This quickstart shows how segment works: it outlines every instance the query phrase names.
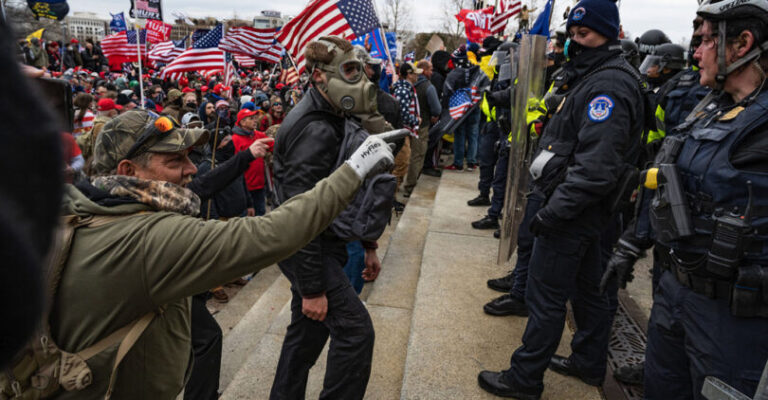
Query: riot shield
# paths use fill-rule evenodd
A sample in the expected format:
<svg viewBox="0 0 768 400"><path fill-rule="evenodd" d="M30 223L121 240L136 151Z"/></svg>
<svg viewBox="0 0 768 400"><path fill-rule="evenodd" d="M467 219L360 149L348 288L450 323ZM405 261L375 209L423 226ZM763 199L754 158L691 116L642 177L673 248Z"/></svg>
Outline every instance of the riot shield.
<svg viewBox="0 0 768 400"><path fill-rule="evenodd" d="M506 263L516 249L518 233L525 209L526 197L530 175L528 169L535 147L535 139L530 137L527 121L527 116L529 104L537 106L545 91L546 49L547 41L546 37L538 35L523 35L519 49L517 81L514 98L511 107L512 130L510 134L510 144L506 191L500 233L500 240L497 261L499 265Z"/></svg>

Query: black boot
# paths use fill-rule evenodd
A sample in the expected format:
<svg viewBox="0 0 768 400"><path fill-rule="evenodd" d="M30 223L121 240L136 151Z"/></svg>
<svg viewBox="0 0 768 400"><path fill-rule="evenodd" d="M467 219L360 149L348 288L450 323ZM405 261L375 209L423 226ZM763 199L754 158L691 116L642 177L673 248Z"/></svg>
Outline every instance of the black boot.
<svg viewBox="0 0 768 400"><path fill-rule="evenodd" d="M494 238L499 239L500 237L500 229L496 229L493 234Z"/></svg>
<svg viewBox="0 0 768 400"><path fill-rule="evenodd" d="M426 168L422 170L422 174L434 177L441 177L442 173L442 171L434 168Z"/></svg>
<svg viewBox="0 0 768 400"><path fill-rule="evenodd" d="M528 311L524 302L509 294L505 294L484 305L483 309L486 314L497 316L504 316L511 315L527 317L528 315Z"/></svg>
<svg viewBox="0 0 768 400"><path fill-rule="evenodd" d="M467 202L467 205L472 206L490 206L491 202L488 195L479 194L476 198L472 199Z"/></svg>
<svg viewBox="0 0 768 400"><path fill-rule="evenodd" d="M541 394L534 390L520 388L503 381L501 372L483 371L478 376L478 383L481 388L486 391L497 396L511 398L515 398L521 400L540 400Z"/></svg>
<svg viewBox="0 0 768 400"><path fill-rule="evenodd" d="M644 376L644 361L639 363L621 366L614 371L614 378L620 382L630 385L639 386L643 386Z"/></svg>
<svg viewBox="0 0 768 400"><path fill-rule="evenodd" d="M479 220L471 223L472 227L476 229L486 230L491 229L499 229L500 227L498 222L498 218L486 215L486 216Z"/></svg>
<svg viewBox="0 0 768 400"><path fill-rule="evenodd" d="M558 355L554 355L551 360L548 368L563 375L576 377L585 383L592 386L602 386L604 380L604 376L598 377L590 377L586 375L586 373L573 364L570 358L563 357Z"/></svg>
<svg viewBox="0 0 768 400"><path fill-rule="evenodd" d="M509 293L512 287L514 279L514 275L511 270L506 276L500 278L492 279L487 280L487 286L491 289L495 290L502 293Z"/></svg>

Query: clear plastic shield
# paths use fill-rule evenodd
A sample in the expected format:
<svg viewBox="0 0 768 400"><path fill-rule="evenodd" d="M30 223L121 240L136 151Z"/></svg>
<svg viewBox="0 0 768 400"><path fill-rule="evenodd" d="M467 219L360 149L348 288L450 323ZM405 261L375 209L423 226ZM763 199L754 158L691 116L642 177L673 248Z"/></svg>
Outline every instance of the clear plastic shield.
<svg viewBox="0 0 768 400"><path fill-rule="evenodd" d="M517 81L515 96L511 105L512 117L512 131L510 135L510 154L508 167L507 182L499 248L497 260L498 264L505 264L516 250L518 234L525 210L526 198L530 176L528 169L532 155L535 149L535 140L530 137L527 121L528 104L537 105L545 93L546 48L547 42L546 37L538 35L524 35L519 50Z"/></svg>

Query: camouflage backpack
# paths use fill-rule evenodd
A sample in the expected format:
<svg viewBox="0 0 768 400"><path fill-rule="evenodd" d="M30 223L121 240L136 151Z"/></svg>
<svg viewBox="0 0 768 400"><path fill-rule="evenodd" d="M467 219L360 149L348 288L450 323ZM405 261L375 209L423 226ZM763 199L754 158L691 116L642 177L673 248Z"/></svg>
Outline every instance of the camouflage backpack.
<svg viewBox="0 0 768 400"><path fill-rule="evenodd" d="M65 352L57 346L52 337L49 322L50 305L55 297L63 270L66 265L75 230L81 227L96 227L113 221L124 216L91 216L84 218L72 215L64 217L55 237L46 265L46 297L47 303L38 328L29 343L16 356L8 369L0 372L0 400L12 399L31 400L54 398L60 391L77 391L88 387L93 381L93 374L86 361L119 343L118 349L110 375L109 384L105 399L109 399L114 385L115 373L121 361L153 319L156 313L149 313L108 335L91 346L76 353Z"/></svg>

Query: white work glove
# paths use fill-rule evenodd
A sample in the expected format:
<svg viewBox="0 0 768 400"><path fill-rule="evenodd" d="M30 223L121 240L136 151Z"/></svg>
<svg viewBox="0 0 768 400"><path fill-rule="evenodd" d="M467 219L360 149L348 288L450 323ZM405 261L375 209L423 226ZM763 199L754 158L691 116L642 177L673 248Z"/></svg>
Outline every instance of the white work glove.
<svg viewBox="0 0 768 400"><path fill-rule="evenodd" d="M369 175L375 175L390 170L394 164L394 158L392 150L386 142L377 136L369 136L351 156L346 162L350 166L351 166L362 181Z"/></svg>

